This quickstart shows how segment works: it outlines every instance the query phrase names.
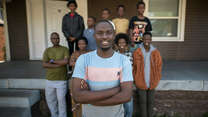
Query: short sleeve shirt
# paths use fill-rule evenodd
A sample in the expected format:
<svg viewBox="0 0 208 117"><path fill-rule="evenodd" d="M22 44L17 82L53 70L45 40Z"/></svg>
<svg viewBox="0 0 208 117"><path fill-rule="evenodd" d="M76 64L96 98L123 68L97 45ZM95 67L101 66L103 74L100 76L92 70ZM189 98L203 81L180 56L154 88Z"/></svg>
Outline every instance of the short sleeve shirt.
<svg viewBox="0 0 208 117"><path fill-rule="evenodd" d="M87 38L88 42L87 49L89 50L93 50L97 49L96 41L94 37L94 29L85 29L83 35L83 36Z"/></svg>
<svg viewBox="0 0 208 117"><path fill-rule="evenodd" d="M61 60L65 58L69 58L69 53L68 48L61 46L57 47L51 47L46 49L43 55L43 61L45 62L49 62L51 59L56 60ZM46 79L49 80L67 80L67 70L66 66L67 65L56 68L49 68L51 69L47 68L46 71Z"/></svg>
<svg viewBox="0 0 208 117"><path fill-rule="evenodd" d="M145 32L152 31L152 26L150 20L146 17L143 19L139 19L138 16L135 16L131 18L129 25L129 29L134 29L135 24L139 24L140 23L145 24L145 28L144 26L145 30L144 28Z"/></svg>
<svg viewBox="0 0 208 117"><path fill-rule="evenodd" d="M116 34L121 33L127 33L128 31L129 24L129 20L125 18L116 18L111 21L114 23L116 30Z"/></svg>
<svg viewBox="0 0 208 117"><path fill-rule="evenodd" d="M74 78L79 78L84 80L88 83L90 90L95 91L103 90L115 87L120 85L120 83L131 81L133 81L132 71L132 67L129 59L124 55L114 52L113 56L109 58L103 58L97 55L97 50L81 55L78 59L75 66L74 72L72 76ZM122 104L111 106L105 106L107 107L99 106L95 106L88 104L84 104L83 107L83 116L86 117L97 117L99 114L99 117L122 117L123 115L123 108Z"/></svg>

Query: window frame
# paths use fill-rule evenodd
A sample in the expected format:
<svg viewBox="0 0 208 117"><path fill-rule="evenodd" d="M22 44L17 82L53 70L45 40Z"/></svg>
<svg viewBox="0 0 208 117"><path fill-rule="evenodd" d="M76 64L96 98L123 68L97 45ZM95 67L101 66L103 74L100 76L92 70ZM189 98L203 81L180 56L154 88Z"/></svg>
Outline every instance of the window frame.
<svg viewBox="0 0 208 117"><path fill-rule="evenodd" d="M148 13L149 9L149 0L143 0L145 3L146 4L146 8L144 14L146 16L151 20L152 19L178 19L177 32L177 37L154 37L153 35L152 40L155 41L160 41L164 42L171 41L178 42L182 42L184 41L185 29L185 25L186 9L186 1L188 0L179 0L179 2L178 17L150 17Z"/></svg>

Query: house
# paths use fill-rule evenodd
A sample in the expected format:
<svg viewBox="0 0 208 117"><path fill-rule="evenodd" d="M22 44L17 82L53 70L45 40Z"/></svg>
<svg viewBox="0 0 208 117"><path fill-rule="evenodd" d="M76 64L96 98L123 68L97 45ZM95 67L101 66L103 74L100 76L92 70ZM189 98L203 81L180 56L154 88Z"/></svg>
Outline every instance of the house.
<svg viewBox="0 0 208 117"><path fill-rule="evenodd" d="M207 0L143 0L146 4L146 8L145 15L150 18L153 26L153 44L160 50L164 60L178 60L166 63L163 72L163 77L157 90L163 90L208 91L207 70L207 61L197 61L200 60L208 60L208 14L206 9L208 2ZM52 46L49 39L50 33L55 31L59 33L61 38L61 44L67 46L66 41L61 31L62 18L68 11L66 6L67 0L0 0L0 19L4 19L4 25L1 26L4 30L6 53L6 57L7 61L12 61L1 65L0 84L0 88L11 89L44 89L45 85L45 73L41 66L41 62L37 61L27 61L30 60L41 60L43 52L47 47ZM87 17L90 16L94 16L100 19L101 11L102 9L107 7L112 11L111 18L116 17L116 6L122 4L126 6L126 17L130 19L132 16L136 15L136 4L139 0L76 0L78 4L77 12L82 15L86 25ZM35 91L35 95L39 101L39 92ZM189 62L189 60L194 60L194 62ZM26 105L30 107L32 105ZM181 60L186 60L182 62Z"/></svg>
<svg viewBox="0 0 208 117"><path fill-rule="evenodd" d="M150 18L153 26L153 36L154 45L159 48L161 52L164 59L179 60L208 60L208 55L206 51L208 48L208 35L207 31L208 19L208 15L206 11L206 5L207 1L199 0L159 0L155 1L151 0L143 0L146 4L146 8L145 15ZM1 4L4 6L2 10L5 14L4 18L6 29L6 48L6 52L7 60L41 60L44 49L50 46L49 36L51 32L55 31L61 34L61 44L67 46L66 41L61 31L61 27L62 19L63 15L69 11L66 6L67 0L1 0ZM112 19L116 14L116 6L123 3L126 7L126 17L130 18L136 14L136 4L139 0L131 0L131 2L128 0L107 0L103 1L97 0L77 0L78 4L77 12L78 12L84 17L85 25L88 16L96 16L99 20L100 14L102 9L108 7L112 12Z"/></svg>

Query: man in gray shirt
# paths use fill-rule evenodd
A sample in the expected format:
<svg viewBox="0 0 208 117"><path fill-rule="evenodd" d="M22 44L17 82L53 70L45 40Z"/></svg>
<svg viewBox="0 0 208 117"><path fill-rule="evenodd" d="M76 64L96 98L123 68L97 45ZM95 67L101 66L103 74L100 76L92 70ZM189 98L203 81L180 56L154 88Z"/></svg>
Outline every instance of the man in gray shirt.
<svg viewBox="0 0 208 117"><path fill-rule="evenodd" d="M133 80L132 71L132 67L129 59L124 55L120 54L116 52L112 49L114 37L115 37L115 31L112 23L107 20L102 20L97 23L95 27L95 31L94 36L96 40L97 46L97 50L81 55L78 59L76 63L74 71L72 77L73 77L72 84L72 96L76 103L83 103L82 114L83 117L124 117L123 105L122 104L130 101L132 94L132 84ZM83 84L84 88L80 88Z"/></svg>

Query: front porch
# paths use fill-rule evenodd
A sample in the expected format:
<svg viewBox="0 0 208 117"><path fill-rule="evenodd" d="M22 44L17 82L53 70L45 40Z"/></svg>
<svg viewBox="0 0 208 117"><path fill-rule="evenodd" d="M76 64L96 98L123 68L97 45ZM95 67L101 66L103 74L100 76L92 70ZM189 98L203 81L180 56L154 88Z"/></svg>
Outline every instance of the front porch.
<svg viewBox="0 0 208 117"><path fill-rule="evenodd" d="M201 91L208 91L208 61L164 61L162 75L162 79L157 89L158 90L180 90ZM1 71L0 74L0 88L14 88L35 89L44 89L45 85L45 70L42 66L40 61L13 61L9 62L1 63L0 66Z"/></svg>
<svg viewBox="0 0 208 117"><path fill-rule="evenodd" d="M155 95L155 101L154 114L167 115L164 117L175 117L176 115L180 115L180 117L201 117L205 113L206 113L208 108L207 103L208 103L207 99L208 95L208 61L164 61L162 74L163 76L161 81L157 89L158 90ZM45 100L44 94L45 80L45 71L42 66L40 61L14 61L10 62L1 63L0 66L1 71L0 74L0 92L6 90L4 91L10 90L9 91L14 93L11 94L17 96L11 99L17 100L20 94L17 92L28 92L32 93L37 92L34 94L36 98L33 96L28 96L28 99L32 98L36 100L36 104L32 106L29 106L31 109L25 108L33 117L44 117L49 116L49 112L47 109L47 105L44 100ZM138 102L136 93L134 90L134 117L138 117ZM5 102L9 103L14 104L18 103L18 101L14 103L7 101ZM9 107L9 109L14 109L14 107ZM40 92L37 94L38 90ZM1 94L0 98L2 98ZM22 106L22 104L19 105ZM5 108L8 109L8 107Z"/></svg>

